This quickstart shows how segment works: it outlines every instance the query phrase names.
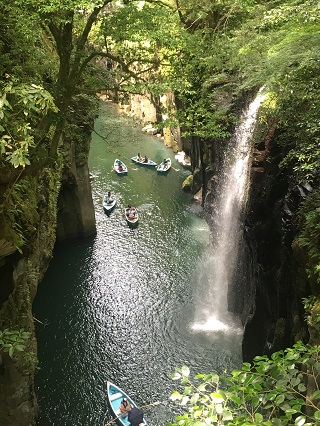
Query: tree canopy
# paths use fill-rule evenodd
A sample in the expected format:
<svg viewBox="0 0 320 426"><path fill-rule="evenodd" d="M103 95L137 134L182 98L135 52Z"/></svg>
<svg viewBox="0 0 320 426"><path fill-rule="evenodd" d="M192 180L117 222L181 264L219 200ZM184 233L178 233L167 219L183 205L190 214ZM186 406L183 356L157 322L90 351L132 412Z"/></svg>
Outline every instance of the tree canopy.
<svg viewBox="0 0 320 426"><path fill-rule="evenodd" d="M205 139L227 138L235 122L234 101L244 93L265 86L274 98L273 106L268 112L269 119L279 128L279 141L285 145L288 154L283 163L290 166L299 179L317 180L319 163L317 111L318 105L318 69L316 65L319 54L319 4L316 0L264 1L245 0L231 1L215 1L201 0L196 8L191 0L145 1L128 0L124 1L40 1L29 0L8 5L4 3L2 11L5 24L0 34L2 57L0 65L4 83L1 91L5 91L8 75L24 84L34 84L45 89L52 96L56 108L43 109L43 118L32 124L36 147L40 139L50 158L55 157L63 125L72 97L82 92L93 92L100 89L115 90L123 100L131 93L150 93L153 99L170 90L183 105L178 114L169 117L182 125L188 135L197 135ZM3 138L1 160L12 160L14 144L6 144ZM47 136L50 128L54 129L49 141ZM8 133L3 125L2 137ZM314 142L312 147L309 143L310 135ZM17 123L13 135L21 126ZM297 115L297 104L301 111Z"/></svg>

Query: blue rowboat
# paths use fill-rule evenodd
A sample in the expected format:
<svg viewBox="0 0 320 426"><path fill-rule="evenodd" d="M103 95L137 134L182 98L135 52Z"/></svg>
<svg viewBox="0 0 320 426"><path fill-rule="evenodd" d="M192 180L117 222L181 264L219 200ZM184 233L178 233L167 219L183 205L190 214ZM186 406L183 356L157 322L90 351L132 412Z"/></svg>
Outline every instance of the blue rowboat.
<svg viewBox="0 0 320 426"><path fill-rule="evenodd" d="M168 158L164 160L163 160L161 164L157 167L157 172L161 173L165 173L168 172L171 167L171 160L172 159Z"/></svg>
<svg viewBox="0 0 320 426"><path fill-rule="evenodd" d="M156 165L158 164L148 158L146 162L145 159L145 157L143 157L140 159L139 160L137 156L133 157L131 159L134 163L139 164L143 166L147 166L152 167L158 166Z"/></svg>
<svg viewBox="0 0 320 426"><path fill-rule="evenodd" d="M107 392L108 404L112 415L114 419L119 426L148 426L143 416L143 412L139 409L134 401L122 390L119 387L108 381L107 384ZM123 416L120 410L120 406L124 398L126 398L130 409L127 413L127 415Z"/></svg>

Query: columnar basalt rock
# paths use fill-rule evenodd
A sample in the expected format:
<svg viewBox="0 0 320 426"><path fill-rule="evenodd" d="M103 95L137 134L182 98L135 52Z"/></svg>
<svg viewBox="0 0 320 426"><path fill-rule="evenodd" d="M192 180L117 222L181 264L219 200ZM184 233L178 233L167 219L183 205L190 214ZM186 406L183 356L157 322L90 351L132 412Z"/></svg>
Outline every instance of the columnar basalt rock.
<svg viewBox="0 0 320 426"><path fill-rule="evenodd" d="M277 164L266 163L265 172L253 171L252 175L251 192L246 220L245 235L246 241L252 253L254 253L252 296L251 304L252 310L245 325L243 344L243 354L245 360L251 360L256 354L268 354L289 346L299 339L308 341L308 334L301 299L309 294L308 280L304 271L304 265L297 262L293 253L292 246L297 230L295 226L295 219L298 207L302 199L298 186L290 185L288 176L278 170Z"/></svg>
<svg viewBox="0 0 320 426"><path fill-rule="evenodd" d="M95 235L96 231L94 209L89 176L89 172L87 164L76 165L73 161L73 165L65 170L63 175L61 189L58 200L57 236L57 241L62 241L68 239L72 239L80 237L89 237Z"/></svg>

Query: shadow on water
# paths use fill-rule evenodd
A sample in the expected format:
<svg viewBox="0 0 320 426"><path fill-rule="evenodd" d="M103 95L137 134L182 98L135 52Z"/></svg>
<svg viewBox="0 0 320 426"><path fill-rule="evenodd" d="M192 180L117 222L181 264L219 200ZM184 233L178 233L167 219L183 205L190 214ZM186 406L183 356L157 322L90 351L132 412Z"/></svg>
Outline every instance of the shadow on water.
<svg viewBox="0 0 320 426"><path fill-rule="evenodd" d="M116 113L112 105L103 104L96 125L98 132L107 134L107 142L94 135L90 156L90 170L93 176L92 185L97 227L97 235L93 239L57 245L51 264L39 288L34 304L34 315L41 322L36 325L40 368L36 380L40 411L39 426L81 426L88 425L102 426L110 417L106 402L106 384L108 380L120 386L141 406L160 400L160 405L145 410L145 417L151 426L162 426L180 411L168 398L177 385L170 377L176 366L189 365L192 374L237 368L241 362L240 342L229 332L212 333L211 328L197 329L194 316L195 308L207 295L206 290L199 290L200 297L195 296L195 290L199 285L199 271L210 247L208 228L199 205L191 202L190 195L183 192L180 186L190 172L180 168L171 150L164 147L163 143L145 134L129 119ZM159 176L156 171L134 165L129 159L139 152L158 162L171 156L173 166L180 171L171 170L165 175ZM124 209L129 203L139 210L139 227L130 229L124 217ZM109 217L103 212L102 197L109 190L116 194L117 204ZM128 167L128 176L119 176L111 169L115 158L121 159Z"/></svg>

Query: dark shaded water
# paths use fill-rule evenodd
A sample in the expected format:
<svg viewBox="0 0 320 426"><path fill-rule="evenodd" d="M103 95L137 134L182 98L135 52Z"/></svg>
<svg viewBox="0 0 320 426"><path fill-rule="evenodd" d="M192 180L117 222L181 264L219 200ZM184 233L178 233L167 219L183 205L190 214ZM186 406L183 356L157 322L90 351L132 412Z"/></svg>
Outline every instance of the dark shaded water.
<svg viewBox="0 0 320 426"><path fill-rule="evenodd" d="M188 174L174 159L174 154L155 138L142 133L140 127L127 117L118 114L112 105L103 103L96 129L106 140L94 135L90 157L90 169L94 176L92 183L98 234L92 239L59 245L55 250L53 259L40 287L34 304L34 316L44 324L37 323L37 331L40 368L36 380L40 409L39 426L103 426L110 418L106 403L106 383L108 379L124 389L140 405L161 401L160 405L144 410L149 426L164 425L180 411L168 399L177 385L170 377L176 366L189 365L192 375L202 372L221 371L238 367L241 362L240 336L231 329L220 332L194 327L194 314L201 298L206 301L210 283L210 273L208 269L210 253L209 233L200 206L192 202L189 195L181 191L181 184ZM157 174L156 170L137 166L129 160L139 152L159 163L164 157L172 157L174 168L165 176ZM124 217L124 208L130 203L139 209L140 220L137 229L129 229ZM102 194L109 190L116 194L119 203L109 217L102 211ZM118 176L112 169L114 158L120 158L128 167L128 176Z"/></svg>

